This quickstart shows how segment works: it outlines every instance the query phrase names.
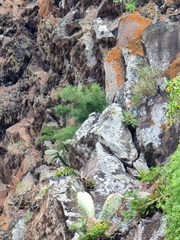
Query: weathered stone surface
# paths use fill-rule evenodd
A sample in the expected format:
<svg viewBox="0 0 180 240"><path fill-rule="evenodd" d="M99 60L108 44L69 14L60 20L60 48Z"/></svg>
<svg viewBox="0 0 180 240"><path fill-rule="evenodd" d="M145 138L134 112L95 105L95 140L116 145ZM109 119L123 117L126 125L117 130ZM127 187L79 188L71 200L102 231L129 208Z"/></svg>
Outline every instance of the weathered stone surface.
<svg viewBox="0 0 180 240"><path fill-rule="evenodd" d="M108 51L106 55L105 56L104 67L105 73L106 89L106 96L108 100L109 103L112 103L114 100L114 98L119 88L124 84L125 80L125 66L123 56L120 49L116 46L115 47Z"/></svg>
<svg viewBox="0 0 180 240"><path fill-rule="evenodd" d="M84 165L89 158L91 154L94 149L94 145L92 144L88 144L86 141L88 132L93 128L93 126L97 121L99 117L99 114L95 113L93 113L89 115L89 117L82 125L75 134L70 144L70 156L69 154L70 161L73 166L73 167L78 168L78 169Z"/></svg>
<svg viewBox="0 0 180 240"><path fill-rule="evenodd" d="M133 162L133 166L137 171L139 173L142 171L148 171L149 169L147 165L146 161L143 154L141 153L139 157L136 161Z"/></svg>
<svg viewBox="0 0 180 240"><path fill-rule="evenodd" d="M104 111L100 116L98 120L93 116L90 116L90 124L88 127L88 121L85 122L75 135L74 139L72 141L70 151L70 161L73 166L79 167L89 159L91 153L94 149L97 142L99 142L112 153L126 164L132 165L132 162L136 160L138 154L136 149L133 143L131 134L128 129L122 121L123 116L121 107L117 104L112 104L106 109ZM98 122L93 123L94 120ZM80 150L78 153L78 148Z"/></svg>
<svg viewBox="0 0 180 240"><path fill-rule="evenodd" d="M110 194L118 192L123 195L127 191L133 189L137 187L139 182L137 179L133 179L133 177L127 174L123 164L117 157L107 152L99 142L97 142L95 148L94 152L92 153L90 158L81 170L82 175L85 179L94 180L96 181L95 188L91 193L93 196L96 209L97 213L99 214L106 199Z"/></svg>
<svg viewBox="0 0 180 240"><path fill-rule="evenodd" d="M77 205L76 201L77 191L83 191L84 189L82 182L72 177L61 177L59 178L50 180L49 185L50 189L35 211L31 224L28 225L26 232L25 239L44 240L44 239L65 240L70 240L73 234L68 231L67 225L71 224L79 215L76 207Z"/></svg>
<svg viewBox="0 0 180 240"><path fill-rule="evenodd" d="M147 28L151 23L152 21L151 19L142 17L139 13L131 13L128 15L123 16L125 17L121 17L119 26L118 31L118 46L121 48L127 48L131 54L142 56L144 56L144 52L142 42L141 42L143 30Z"/></svg>
<svg viewBox="0 0 180 240"><path fill-rule="evenodd" d="M56 199L52 194L48 194L50 195L46 195L44 201L40 204L39 209L36 209L31 224L26 230L25 239L28 240L32 239L37 240L51 239L54 240L62 240L71 239L71 236L67 228L66 221L61 202Z"/></svg>
<svg viewBox="0 0 180 240"><path fill-rule="evenodd" d="M166 97L158 84L157 95L150 98L144 98L140 107L132 107L132 97L134 85L138 80L138 70L150 61L151 66L158 66L165 76L174 77L180 69L179 54L179 29L178 25L179 17L179 0L169 1L153 0L135 13L125 13L119 21L120 16L125 10L124 2L115 3L111 0L63 0L31 1L13 0L7 0L0 3L0 75L1 85L12 86L0 88L0 141L0 169L0 203L3 204L0 209L0 237L4 240L21 239L72 239L67 230L66 222L70 223L71 219L78 216L74 207L75 194L72 185L67 186L69 177L56 180L52 179L55 167L46 163L43 158L45 145L37 143L43 128L47 123L52 122L58 126L64 126L64 121L56 117L53 110L54 105L60 102L56 100L53 90L58 86L64 86L68 83L75 85L97 82L106 90L107 97L110 103L114 101L120 104L121 108L132 111L138 121L138 127L130 132L121 122L122 118L121 109L113 114L108 110L101 115L93 113L77 133L72 142L70 159L73 166L79 168L88 179L96 177L97 181L94 197L98 213L101 209L103 202L109 193L118 191L122 193L126 190L137 186L138 181L129 175L137 177L139 169L146 168L146 163L137 157L143 153L149 166L165 161L167 156L175 150L178 143L179 133L178 126L168 127L164 118L165 112ZM151 221L146 219L129 227L122 237L121 233L114 238L146 240L153 239L161 239L161 231L158 230L157 221ZM20 155L7 153L9 143L15 140L25 142L29 147ZM29 209L33 209L34 214L32 225L28 225L27 236L23 237L24 229L20 216L24 216ZM31 183L26 194L17 196L16 190L22 179L26 182ZM43 189L49 182L51 177L51 188L49 194L39 202ZM142 6L148 2L145 0L137 0L135 6ZM132 137L138 150L138 154L132 142ZM34 119L27 124L26 119ZM43 161L48 165L42 165ZM147 28L153 19L152 24Z"/></svg>
<svg viewBox="0 0 180 240"><path fill-rule="evenodd" d="M154 166L155 164L164 162L169 155L176 149L178 143L177 139L179 134L178 128L174 126L168 126L166 116L167 108L167 104L159 94L149 102L146 107L139 109L139 113L138 126L136 132L137 141L140 149L143 152L145 152L145 158L147 162L148 166ZM165 148L162 146L166 146Z"/></svg>
<svg viewBox="0 0 180 240"><path fill-rule="evenodd" d="M180 43L178 39L180 38L180 34L179 23L177 22L163 22L159 23L156 23L151 25L143 31L143 40L147 55L148 58L151 66L160 70L166 70L166 72L170 77L174 77L180 69L179 66L180 47ZM170 65L174 63L174 65L176 61L176 68Z"/></svg>
<svg viewBox="0 0 180 240"><path fill-rule="evenodd" d="M127 228L121 239L124 240L163 240L164 238L164 232L162 221L162 216L159 212L152 217L152 219L144 219L137 223L138 222L131 223L131 229L129 229Z"/></svg>
<svg viewBox="0 0 180 240"><path fill-rule="evenodd" d="M33 45L31 41L23 35L21 34L20 36L13 38L15 39L10 39L9 37L5 37L2 41L2 51L6 53L5 56L6 54L3 64L1 64L0 81L1 85L4 84L2 85L8 86L14 84L18 81L18 79L24 72L31 58L33 50Z"/></svg>
<svg viewBox="0 0 180 240"><path fill-rule="evenodd" d="M24 219L22 218L23 219L19 219L19 220L14 227L13 231L12 232L12 240L24 240L25 231L26 229L26 225Z"/></svg>

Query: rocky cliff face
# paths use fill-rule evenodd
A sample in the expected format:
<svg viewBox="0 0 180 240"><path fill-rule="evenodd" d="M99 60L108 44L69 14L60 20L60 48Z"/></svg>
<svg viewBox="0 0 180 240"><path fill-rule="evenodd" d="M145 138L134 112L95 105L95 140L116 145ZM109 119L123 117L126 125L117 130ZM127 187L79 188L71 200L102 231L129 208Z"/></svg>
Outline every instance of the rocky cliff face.
<svg viewBox="0 0 180 240"><path fill-rule="evenodd" d="M32 239L61 239L66 240L73 239L73 233L68 230L69 223L77 217L76 200L76 191L84 190L82 179L76 179L69 177L54 179L55 166L47 164L47 159L44 155L45 149L53 147L50 142L44 144L38 144L38 139L41 134L43 126L49 122L54 122L61 128L61 123L54 113L53 108L57 102L53 92L57 86L90 84L97 81L104 89L110 106L100 115L96 113L91 114L76 133L71 143L69 157L72 165L81 172L82 178L96 181L96 188L91 192L98 215L105 200L109 194L117 192L123 194L128 190L138 188L139 183L138 176L139 171L166 161L170 154L175 151L178 143L179 131L178 126L168 126L166 117L167 101L164 85L165 78L175 77L180 68L180 29L179 25L180 15L180 0L166 1L136 1L138 11L132 13L126 12L124 0L116 4L111 0L94 0L90 1L82 0L46 0L25 1L17 0L11 1L5 0L0 3L0 239L11 239L15 240ZM113 239L129 239L148 240L163 239L163 232L160 213L149 219L145 219L117 229ZM159 69L160 75L156 84L156 90L154 94L144 97L138 106L133 106L132 101L135 85L139 80L138 70L147 65ZM122 108L133 112L138 122L137 128L127 128L123 122ZM118 225L122 221L121 217L117 215L113 221ZM51 188L45 196L43 190L47 186ZM28 216L32 216L31 221L27 221Z"/></svg>

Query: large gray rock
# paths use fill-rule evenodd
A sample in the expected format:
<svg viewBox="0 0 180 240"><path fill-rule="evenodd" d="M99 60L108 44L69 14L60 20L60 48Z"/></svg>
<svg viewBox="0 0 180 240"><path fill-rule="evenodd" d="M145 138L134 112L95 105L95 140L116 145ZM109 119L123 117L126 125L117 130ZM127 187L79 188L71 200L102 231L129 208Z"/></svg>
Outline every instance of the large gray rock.
<svg viewBox="0 0 180 240"><path fill-rule="evenodd" d="M76 133L71 143L70 150L70 160L72 165L79 168L85 163L86 163L95 147L96 143L99 142L107 149L118 158L126 164L131 166L133 161L137 159L138 155L137 151L133 143L131 133L122 121L123 117L122 110L120 105L114 103L105 109L100 116L98 120L97 120L96 116L90 115L90 119L84 122L81 127Z"/></svg>
<svg viewBox="0 0 180 240"><path fill-rule="evenodd" d="M146 52L151 66L160 70L164 70L168 68L174 59L175 60L177 57L177 55L180 51L180 43L179 39L180 37L180 33L179 22L163 22L159 23L159 22L155 24L152 24L148 27L147 27L143 33L143 40Z"/></svg>
<svg viewBox="0 0 180 240"><path fill-rule="evenodd" d="M130 226L123 230L121 235L122 235L121 239L124 240L163 240L164 238L164 229L162 221L162 216L160 213L156 213L152 218L146 219L141 219L141 221L137 222L131 222L131 226Z"/></svg>
<svg viewBox="0 0 180 240"><path fill-rule="evenodd" d="M127 174L123 164L117 157L107 152L99 142L97 142L95 149L91 156L91 157L83 167L81 171L82 176L86 179L95 180L96 184L95 185L95 189L91 192L93 196L96 209L96 212L99 213L102 209L102 207L106 199L110 194L118 192L123 195L126 191L134 189L138 186L139 181L128 174Z"/></svg>
<svg viewBox="0 0 180 240"><path fill-rule="evenodd" d="M28 226L26 230L26 234L24 239L29 240L31 239L38 240L50 239L55 240L68 240L72 239L72 232L70 233L68 229L68 225L72 223L73 220L80 216L76 207L77 206L76 197L78 191L84 191L84 188L82 182L74 177L67 176L69 177L52 178L49 183L50 188L45 196L41 196L39 204L34 211L33 217L31 222Z"/></svg>
<svg viewBox="0 0 180 240"><path fill-rule="evenodd" d="M141 106L137 109L138 119L138 125L136 129L136 137L140 152L145 153L145 158L147 163L149 167L154 166L161 163L165 161L168 156L175 151L177 146L178 142L179 131L177 126L169 126L167 123L166 113L167 111L167 103L163 97L159 94L149 100L146 105Z"/></svg>

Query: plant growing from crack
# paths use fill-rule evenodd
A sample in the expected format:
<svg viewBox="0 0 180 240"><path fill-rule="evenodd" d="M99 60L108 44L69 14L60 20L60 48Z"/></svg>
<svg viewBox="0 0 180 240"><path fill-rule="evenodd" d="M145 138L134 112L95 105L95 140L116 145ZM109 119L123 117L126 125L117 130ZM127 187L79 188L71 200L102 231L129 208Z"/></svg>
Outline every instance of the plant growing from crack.
<svg viewBox="0 0 180 240"><path fill-rule="evenodd" d="M70 167L70 165L68 161L68 158L67 153L69 152L68 145L70 144L71 140L72 139L65 140L67 141L62 142L64 148L59 151L57 150L46 150L45 153L46 155L50 155L51 156L48 160L48 163L50 163L56 159L58 159L60 161L63 166L62 168L58 168L55 173L54 176L55 177L69 176L73 176L80 177L81 176L78 170L74 169L75 168Z"/></svg>
<svg viewBox="0 0 180 240"><path fill-rule="evenodd" d="M180 176L180 167L179 169L180 161L180 143L175 153L173 153L170 159L166 165L162 166L156 166L155 168L151 168L148 172L141 172L140 176L142 183L142 190L135 192L131 192L129 197L124 198L129 201L130 205L129 209L122 214L128 219L138 218L147 216L152 214L158 210L162 212L164 216L163 218L165 229L164 227L165 235L165 240L179 240L180 232L180 223L179 219L180 213L180 209L179 205L180 201L180 186L179 182Z"/></svg>
<svg viewBox="0 0 180 240"><path fill-rule="evenodd" d="M68 145L70 144L71 140L72 139L69 139L67 140L63 142L62 141L63 147L63 149L59 150L61 151L50 149L51 150L47 150L46 149L45 154L51 156L50 158L49 156L48 163L49 163L53 162L56 158L57 159L61 162L63 166L68 167L70 167L69 164L67 157L67 153L69 152Z"/></svg>
<svg viewBox="0 0 180 240"><path fill-rule="evenodd" d="M166 91L169 95L168 104L168 109L167 113L168 123L172 124L179 123L180 123L180 71L177 76L178 77L173 78L172 80L166 81L167 87L166 86Z"/></svg>
<svg viewBox="0 0 180 240"><path fill-rule="evenodd" d="M121 204L123 196L122 195L117 193L115 194L111 194L106 200L104 204L101 212L98 218L96 220L95 215L95 210L93 201L90 195L86 192L78 192L77 197L78 205L82 213L83 217L75 222L70 226L70 229L77 232L79 235L79 240L96 240L104 236L104 237L108 238L111 236L108 232L111 226L110 225L110 220L113 216L118 210Z"/></svg>
<svg viewBox="0 0 180 240"><path fill-rule="evenodd" d="M122 110L123 117L122 122L123 122L128 126L132 126L134 129L137 125L137 121L132 113L124 110Z"/></svg>
<svg viewBox="0 0 180 240"><path fill-rule="evenodd" d="M146 99L148 97L154 96L157 92L158 88L157 87L157 82L159 78L159 74L158 70L155 69L147 65L148 66L146 66L139 70L139 80L135 85L133 93L132 101L133 105L139 105L142 99Z"/></svg>
<svg viewBox="0 0 180 240"><path fill-rule="evenodd" d="M126 10L126 11L133 12L137 10L136 5L136 0L129 0L124 2ZM122 1L120 0L113 0L114 3L118 3Z"/></svg>

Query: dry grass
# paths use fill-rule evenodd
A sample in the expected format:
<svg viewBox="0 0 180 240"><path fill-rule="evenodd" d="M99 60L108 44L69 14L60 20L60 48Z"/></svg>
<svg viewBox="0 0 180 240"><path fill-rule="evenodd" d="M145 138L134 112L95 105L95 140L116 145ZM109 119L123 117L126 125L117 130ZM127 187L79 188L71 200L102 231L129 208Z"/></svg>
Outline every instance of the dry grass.
<svg viewBox="0 0 180 240"><path fill-rule="evenodd" d="M19 141L15 143L10 143L7 148L8 152L12 155L24 155L25 150L26 148L25 144L20 141Z"/></svg>

